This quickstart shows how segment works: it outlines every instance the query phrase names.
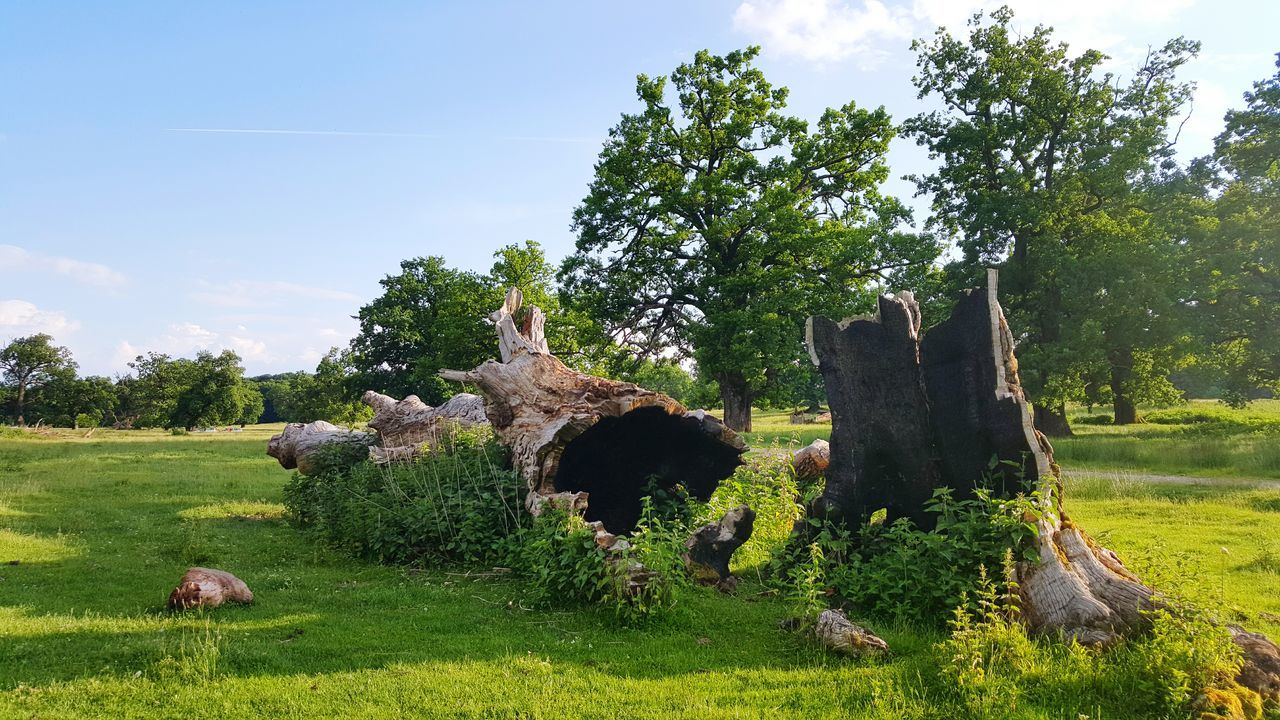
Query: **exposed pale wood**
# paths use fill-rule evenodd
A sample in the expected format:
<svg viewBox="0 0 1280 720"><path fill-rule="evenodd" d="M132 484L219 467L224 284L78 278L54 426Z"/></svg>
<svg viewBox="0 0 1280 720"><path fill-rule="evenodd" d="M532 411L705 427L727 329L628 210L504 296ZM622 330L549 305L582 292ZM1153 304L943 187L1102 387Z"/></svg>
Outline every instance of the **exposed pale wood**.
<svg viewBox="0 0 1280 720"><path fill-rule="evenodd" d="M814 635L820 644L837 653L854 656L881 655L889 650L887 643L870 631L851 622L840 609L828 609L820 614L814 627Z"/></svg>
<svg viewBox="0 0 1280 720"><path fill-rule="evenodd" d="M792 456L791 463L797 480L806 480L815 479L824 475L830 463L830 445L828 441L818 437L811 444L800 449Z"/></svg>
<svg viewBox="0 0 1280 720"><path fill-rule="evenodd" d="M529 509L537 514L549 499L585 492L586 497L573 499L578 506L585 500L587 521L601 521L610 532L625 533L634 527L646 478L668 489L680 483L693 496L704 500L740 463L745 444L717 419L701 411L690 412L671 397L630 384L572 371L548 352L542 332L542 312L530 307L521 325L531 336L517 330L516 313L520 311L521 293L513 287L501 308L493 314L502 362L489 361L471 370L441 370L442 378L475 384L484 396L486 413L498 439L511 450L513 464L530 485Z"/></svg>
<svg viewBox="0 0 1280 720"><path fill-rule="evenodd" d="M230 573L221 570L201 567L193 567L188 569L168 598L167 604L168 610L184 610L196 607L214 608L228 602L251 604L255 597L244 582Z"/></svg>
<svg viewBox="0 0 1280 720"><path fill-rule="evenodd" d="M337 443L368 446L376 442L376 436L368 433L353 431L336 426L324 421L317 421L310 423L291 423L286 426L283 432L272 437L268 443L267 454L277 459L284 469L297 469L304 475L312 474L316 469L312 461L317 451L324 446Z"/></svg>

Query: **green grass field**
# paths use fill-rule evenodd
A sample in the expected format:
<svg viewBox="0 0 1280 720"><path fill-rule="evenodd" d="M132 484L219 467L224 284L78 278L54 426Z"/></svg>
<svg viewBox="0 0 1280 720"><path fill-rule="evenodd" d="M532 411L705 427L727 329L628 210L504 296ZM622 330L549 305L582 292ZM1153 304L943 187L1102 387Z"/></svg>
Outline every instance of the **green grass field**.
<svg viewBox="0 0 1280 720"><path fill-rule="evenodd" d="M242 433L175 437L155 432L61 431L39 438L0 437L0 718L121 717L387 717L556 718L566 717L827 718L1131 718L1125 691L1090 676L1047 672L1015 707L966 703L940 678L939 632L866 621L895 648L885 661L850 661L827 655L777 629L789 606L748 578L735 597L700 589L683 591L674 617L639 629L622 628L603 610L537 611L525 608L521 581L438 571L420 572L361 563L319 548L282 519L281 488L289 475L263 452L273 428L257 427ZM1226 606L1244 625L1280 636L1280 491L1152 485L1094 476L1069 489L1072 515L1136 565L1157 574L1179 566L1193 579L1186 589L1203 602ZM173 616L159 611L166 596L188 565L223 567L245 579L258 596L255 605Z"/></svg>

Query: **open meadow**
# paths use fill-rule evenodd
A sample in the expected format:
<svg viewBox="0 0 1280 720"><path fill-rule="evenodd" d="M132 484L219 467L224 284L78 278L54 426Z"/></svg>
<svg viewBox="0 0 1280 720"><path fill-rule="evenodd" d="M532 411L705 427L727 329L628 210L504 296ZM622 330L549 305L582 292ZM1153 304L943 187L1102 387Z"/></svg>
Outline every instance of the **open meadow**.
<svg viewBox="0 0 1280 720"><path fill-rule="evenodd" d="M281 492L290 475L262 452L276 426L255 426L243 432L176 436L150 431L54 431L42 436L9 431L0 441L0 682L0 717L602 717L1126 718L1164 716L1133 705L1140 692L1122 673L1100 671L1101 659L1065 667L1053 650L1033 658L1016 695L961 693L949 680L941 630L858 617L888 641L894 652L885 660L848 660L828 654L778 629L791 610L787 600L759 583L759 565L736 568L745 580L734 596L698 588L682 588L673 614L638 628L623 626L602 608L535 610L525 603L525 582L490 572L393 567L359 562L318 544L286 522ZM1146 482L1121 472L1083 476L1068 483L1068 511L1151 579L1182 577L1181 590L1252 629L1280 635L1280 489L1231 481L1223 469L1256 467L1234 454L1214 472L1222 483L1206 486ZM229 569L247 581L258 597L253 605L173 615L161 611L167 593L191 564ZM1215 438L1230 450L1274 447L1276 435ZM1089 426L1078 448L1102 435L1103 426ZM1249 474L1275 477L1273 466ZM767 415L757 428L776 427Z"/></svg>

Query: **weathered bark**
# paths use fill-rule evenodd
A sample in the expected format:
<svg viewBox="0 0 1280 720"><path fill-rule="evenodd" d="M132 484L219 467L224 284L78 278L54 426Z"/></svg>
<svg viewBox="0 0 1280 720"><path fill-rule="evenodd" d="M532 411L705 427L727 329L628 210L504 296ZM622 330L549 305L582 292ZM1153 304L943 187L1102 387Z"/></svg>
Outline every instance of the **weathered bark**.
<svg viewBox="0 0 1280 720"><path fill-rule="evenodd" d="M754 398L747 380L741 372L731 371L719 374L717 378L724 407L724 423L735 432L752 432L752 403Z"/></svg>
<svg viewBox="0 0 1280 720"><path fill-rule="evenodd" d="M731 591L736 585L729 566L733 553L750 539L756 514L748 505L741 505L725 513L719 521L699 527L685 542L684 560L694 580L702 584L714 584L726 591Z"/></svg>
<svg viewBox="0 0 1280 720"><path fill-rule="evenodd" d="M245 583L235 576L222 570L198 567L192 567L187 570L179 584L170 594L167 603L168 610L184 610L196 607L204 607L211 608L219 606L226 602L253 603L254 596Z"/></svg>
<svg viewBox="0 0 1280 720"><path fill-rule="evenodd" d="M503 362L489 361L470 371L441 370L445 379L474 383L486 398L486 413L498 439L511 450L514 465L529 484L529 509L536 514L547 501L562 505L586 503L585 518L616 534L633 531L641 510L641 498L657 489L671 489L680 484L694 497L707 500L722 479L730 475L739 464L746 447L737 435L718 420L702 411L690 412L670 397L630 384L574 372L549 353L541 339L542 311L531 307L518 331L515 318L523 297L514 287L501 309L493 314Z"/></svg>
<svg viewBox="0 0 1280 720"><path fill-rule="evenodd" d="M325 446L336 444L368 447L376 441L376 436L368 433L353 431L336 426L324 421L317 421L310 423L291 423L286 426L283 432L272 437L268 443L267 454L277 459L284 469L298 469L301 474L308 475L313 474L317 469L314 461L319 451Z"/></svg>
<svg viewBox="0 0 1280 720"><path fill-rule="evenodd" d="M1236 678L1238 683L1258 693L1264 701L1273 704L1280 704L1280 647L1262 634L1249 632L1238 626L1229 626L1234 643L1242 650L1243 664Z"/></svg>
<svg viewBox="0 0 1280 720"><path fill-rule="evenodd" d="M920 327L920 312L910 292L897 297L881 296L877 316L854 318L839 323L820 317L811 317L806 325L807 344L823 376L833 414L830 461L825 491L810 508L810 513L840 522L859 523L881 508L886 508L890 519L907 516L923 527L932 520L923 508L935 488L940 485L941 465L932 445L927 401L919 366L918 334Z"/></svg>
<svg viewBox="0 0 1280 720"><path fill-rule="evenodd" d="M379 445L370 448L369 456L374 462L383 463L408 460L418 456L424 447L429 451L435 450L447 425L471 426L486 423L483 398L469 393L458 393L437 408L426 405L415 394L399 400L368 390L361 399L377 411L367 425L379 433Z"/></svg>
<svg viewBox="0 0 1280 720"><path fill-rule="evenodd" d="M809 445L799 450L792 456L791 464L797 480L809 480L824 476L830 463L831 452L829 443L826 439L817 438Z"/></svg>
<svg viewBox="0 0 1280 720"><path fill-rule="evenodd" d="M361 399L377 412L368 424L377 434L352 431L321 421L306 424L294 423L287 425L283 433L273 436L268 443L268 454L278 459L285 469L297 469L304 474L312 474L316 468L310 459L324 446L337 443L363 445L368 447L368 458L378 463L410 460L418 456L424 447L434 450L446 424L469 426L486 423L483 398L469 393L458 393L440 406L433 408L412 395L400 401L374 391L367 391Z"/></svg>

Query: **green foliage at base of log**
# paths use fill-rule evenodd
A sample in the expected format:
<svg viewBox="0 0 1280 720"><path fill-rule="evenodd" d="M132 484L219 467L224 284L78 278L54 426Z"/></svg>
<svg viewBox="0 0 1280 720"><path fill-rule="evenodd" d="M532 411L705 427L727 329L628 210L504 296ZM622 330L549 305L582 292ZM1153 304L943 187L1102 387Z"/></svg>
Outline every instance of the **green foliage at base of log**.
<svg viewBox="0 0 1280 720"><path fill-rule="evenodd" d="M1019 559L1034 560L1035 519L1041 508L1034 494L1001 499L979 489L971 499L956 499L950 489L938 489L927 509L938 517L936 528L924 532L903 518L886 525L878 515L854 530L816 518L807 518L803 527L803 541L791 543L774 561L775 576L786 592L798 598L813 594L808 585L819 586L822 597L835 596L863 614L924 626L942 624L955 607L968 605L979 588L987 567L999 567L1006 553L1016 553ZM814 557L823 559L815 566Z"/></svg>

